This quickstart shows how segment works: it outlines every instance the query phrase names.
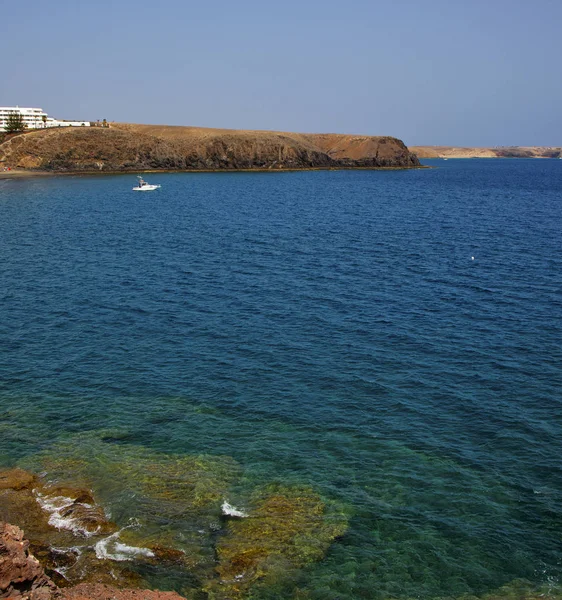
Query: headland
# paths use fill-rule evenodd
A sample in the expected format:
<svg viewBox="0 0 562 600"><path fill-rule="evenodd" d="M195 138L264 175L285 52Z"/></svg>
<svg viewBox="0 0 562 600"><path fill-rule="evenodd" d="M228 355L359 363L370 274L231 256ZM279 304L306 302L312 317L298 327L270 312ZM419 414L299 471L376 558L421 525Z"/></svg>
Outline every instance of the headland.
<svg viewBox="0 0 562 600"><path fill-rule="evenodd" d="M109 127L74 127L38 129L0 140L0 171L14 169L26 172L53 172L57 173L167 171L219 171L256 170L261 171L306 169L417 168L421 166L417 157L401 140L388 136L368 136L337 134L306 134L287 132L236 130L114 123Z"/></svg>

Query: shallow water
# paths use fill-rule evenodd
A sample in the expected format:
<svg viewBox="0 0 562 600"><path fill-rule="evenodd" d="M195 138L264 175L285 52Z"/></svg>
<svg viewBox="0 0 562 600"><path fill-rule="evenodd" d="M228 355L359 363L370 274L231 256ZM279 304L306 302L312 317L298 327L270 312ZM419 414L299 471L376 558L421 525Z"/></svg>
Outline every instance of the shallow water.
<svg viewBox="0 0 562 600"><path fill-rule="evenodd" d="M215 531L224 501L241 510L250 509L254 492L274 484L309 488L348 523L346 532L332 543L325 556L253 590L256 598L299 596L309 598L387 598L482 594L518 578L556 587L562 568L562 408L562 165L559 160L431 160L432 170L239 174L161 174L148 179L163 186L152 194L134 194L131 176L77 177L0 181L0 466L20 465L55 478L71 477L88 483L120 526L139 520L138 538L161 537L178 548L194 552L198 530ZM184 573L156 571L143 573L155 587L185 590ZM200 495L184 496L186 471L198 480ZM215 539L209 534L196 550L211 561Z"/></svg>

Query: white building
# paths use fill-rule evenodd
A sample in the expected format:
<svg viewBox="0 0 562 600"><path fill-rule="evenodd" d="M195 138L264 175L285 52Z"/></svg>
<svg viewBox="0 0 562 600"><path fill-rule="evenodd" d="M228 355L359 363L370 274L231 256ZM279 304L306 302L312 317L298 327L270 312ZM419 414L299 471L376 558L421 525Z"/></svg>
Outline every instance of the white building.
<svg viewBox="0 0 562 600"><path fill-rule="evenodd" d="M47 114L40 108L21 108L17 106L15 107L0 107L0 130L4 129L10 114L13 113L20 114L28 129L42 128L44 125L43 117L47 118Z"/></svg>
<svg viewBox="0 0 562 600"><path fill-rule="evenodd" d="M11 113L15 113L21 115L28 129L36 129L48 127L86 126L90 126L90 121L71 121L57 120L50 117L40 108L25 108L17 106L15 107L0 107L0 131L4 131L8 118Z"/></svg>
<svg viewBox="0 0 562 600"><path fill-rule="evenodd" d="M78 121L58 120L51 118L47 118L46 127L70 127L85 126L90 127L90 121Z"/></svg>

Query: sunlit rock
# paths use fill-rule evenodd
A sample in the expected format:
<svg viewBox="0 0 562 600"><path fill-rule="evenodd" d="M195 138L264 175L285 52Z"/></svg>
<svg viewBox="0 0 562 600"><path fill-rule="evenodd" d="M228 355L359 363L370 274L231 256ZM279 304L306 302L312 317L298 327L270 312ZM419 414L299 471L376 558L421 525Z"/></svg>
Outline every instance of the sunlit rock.
<svg viewBox="0 0 562 600"><path fill-rule="evenodd" d="M24 539L23 531L18 527L0 521L0 598L35 600L48 600L56 589L55 585L45 574L39 562L29 551L29 542Z"/></svg>

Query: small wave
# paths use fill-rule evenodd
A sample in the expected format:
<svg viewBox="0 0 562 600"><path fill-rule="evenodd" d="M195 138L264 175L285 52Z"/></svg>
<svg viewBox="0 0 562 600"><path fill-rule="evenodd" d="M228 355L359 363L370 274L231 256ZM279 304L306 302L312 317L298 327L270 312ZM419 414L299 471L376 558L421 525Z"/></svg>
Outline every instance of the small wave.
<svg viewBox="0 0 562 600"><path fill-rule="evenodd" d="M225 500L221 506L223 515L233 517L243 518L249 516L246 512L238 509L231 505Z"/></svg>
<svg viewBox="0 0 562 600"><path fill-rule="evenodd" d="M43 510L50 514L48 523L58 529L68 530L78 535L86 537L90 537L98 533L99 527L95 530L91 531L86 528L79 520L71 516L63 516L64 511L75 504L75 500L71 498L63 496L59 496L47 497L36 491L36 499ZM87 508L93 508L92 505L84 503L83 506Z"/></svg>
<svg viewBox="0 0 562 600"><path fill-rule="evenodd" d="M107 559L117 561L129 561L141 557L149 558L154 556L153 552L146 548L130 546L119 541L121 530L96 543L94 547L97 559Z"/></svg>

